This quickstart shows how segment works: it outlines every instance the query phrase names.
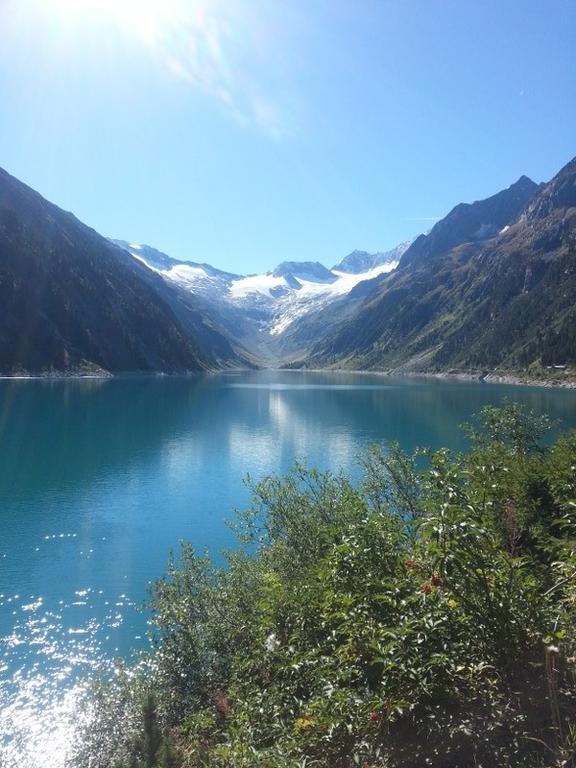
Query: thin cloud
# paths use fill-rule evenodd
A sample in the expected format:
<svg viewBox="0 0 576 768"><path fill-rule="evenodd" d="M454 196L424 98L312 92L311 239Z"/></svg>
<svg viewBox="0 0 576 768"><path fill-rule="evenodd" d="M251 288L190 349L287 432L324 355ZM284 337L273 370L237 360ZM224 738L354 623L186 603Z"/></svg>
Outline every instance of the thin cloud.
<svg viewBox="0 0 576 768"><path fill-rule="evenodd" d="M25 27L31 23L53 24L74 39L92 35L96 28L101 35L108 27L141 44L168 74L220 105L222 112L240 126L256 129L272 140L279 141L297 135L297 114L301 109L300 100L293 86L295 64L287 65L286 47L292 45L298 17L283 0L48 0L13 0L14 8L29 8L16 16L16 23ZM4 0L0 0L0 14Z"/></svg>
<svg viewBox="0 0 576 768"><path fill-rule="evenodd" d="M262 35L250 12L250 6L229 1L225 4L216 0L205 0L191 4L182 0L177 9L163 24L141 36L143 40L159 57L169 72L195 89L216 100L230 117L242 126L254 126L270 138L278 141L293 135L294 129L286 109L268 95L254 72L263 71L268 57L267 46L263 44Z"/></svg>

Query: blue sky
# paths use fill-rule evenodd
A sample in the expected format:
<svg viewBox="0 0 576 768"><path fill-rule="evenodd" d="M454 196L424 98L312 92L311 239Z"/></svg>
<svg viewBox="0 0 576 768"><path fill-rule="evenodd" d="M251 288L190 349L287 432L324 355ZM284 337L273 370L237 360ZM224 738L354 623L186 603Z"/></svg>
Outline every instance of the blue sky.
<svg viewBox="0 0 576 768"><path fill-rule="evenodd" d="M226 270L245 273L267 270L283 260L318 260L330 266L353 249L384 250L428 228L457 203L489 196L525 173L537 181L547 180L576 153L576 4L571 0L166 0L0 0L0 165L103 234L150 244L177 258L206 261Z"/></svg>

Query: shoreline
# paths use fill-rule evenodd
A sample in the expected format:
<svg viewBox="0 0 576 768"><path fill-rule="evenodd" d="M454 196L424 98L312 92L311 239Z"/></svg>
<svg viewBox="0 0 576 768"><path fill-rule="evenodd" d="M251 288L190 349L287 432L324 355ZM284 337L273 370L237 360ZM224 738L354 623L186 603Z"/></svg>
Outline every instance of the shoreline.
<svg viewBox="0 0 576 768"><path fill-rule="evenodd" d="M482 373L474 374L462 372L420 372L397 374L391 375L403 375L407 376L436 378L448 380L475 382L490 384L503 384L519 386L535 386L553 389L576 389L576 380L569 378L564 380L558 379L542 379L516 374L500 373L493 371L488 373Z"/></svg>
<svg viewBox="0 0 576 768"><path fill-rule="evenodd" d="M541 379L510 373L499 373L495 371L485 373L447 372L382 370L334 368L316 368L312 369L302 368L286 368L277 370L322 373L347 373L359 375L374 375L393 378L430 378L451 381L472 382L488 384L504 384L518 386L534 386L552 389L576 389L576 378L556 379Z"/></svg>
<svg viewBox="0 0 576 768"><path fill-rule="evenodd" d="M190 378L206 375L211 376L232 371L239 372L271 371L288 372L331 373L345 373L359 375L373 375L392 378L407 378L411 379L428 378L450 381L472 382L490 384L504 384L518 386L529 386L553 389L576 389L576 379L569 376L565 378L542 379L513 373L500 373L495 371L472 373L452 371L447 372L382 370L335 368L233 368L226 368L217 370L193 371L178 374L161 372L132 372L112 373L104 371L100 372L65 372L0 374L0 381L97 381L118 379L157 378Z"/></svg>

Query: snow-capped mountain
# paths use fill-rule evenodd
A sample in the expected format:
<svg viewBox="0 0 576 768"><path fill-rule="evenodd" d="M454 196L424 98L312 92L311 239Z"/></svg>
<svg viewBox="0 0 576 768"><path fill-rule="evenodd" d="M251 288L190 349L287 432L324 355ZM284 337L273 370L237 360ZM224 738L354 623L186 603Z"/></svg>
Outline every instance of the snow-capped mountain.
<svg viewBox="0 0 576 768"><path fill-rule="evenodd" d="M335 282L336 276L319 262L283 262L277 266L273 273L276 276L291 276L299 280L309 281L321 283L330 283Z"/></svg>
<svg viewBox="0 0 576 768"><path fill-rule="evenodd" d="M272 271L264 274L241 276L218 270L208 264L175 260L150 246L122 241L113 241L129 252L132 256L162 276L167 282L175 284L204 299L221 311L234 310L234 323L240 318L244 326L241 336L244 341L256 332L261 352L262 344L272 346L275 338L284 333L296 320L321 309L336 299L345 296L359 283L395 269L406 244L384 254L366 254L367 259L352 260L349 256L339 264L342 268L329 270L319 262L283 262Z"/></svg>
<svg viewBox="0 0 576 768"><path fill-rule="evenodd" d="M414 240L408 240L401 243L394 248L386 252L369 253L361 250L355 250L348 255L332 268L332 271L347 272L345 273L356 274L366 272L384 264L398 262L404 253Z"/></svg>
<svg viewBox="0 0 576 768"><path fill-rule="evenodd" d="M295 320L317 310L350 292L355 285L362 281L371 279L382 273L391 271L397 266L397 262L388 262L368 271L357 274L349 274L342 272L329 272L332 276L331 282L312 279L296 278L292 274L277 276L275 272L243 278L234 281L230 289L230 300L238 304L242 303L247 308L258 306L267 312L266 329L271 336L282 334Z"/></svg>
<svg viewBox="0 0 576 768"><path fill-rule="evenodd" d="M112 240L115 244L129 251L134 258L171 280L190 287L203 285L207 290L209 286L215 286L226 283L238 278L240 276L219 270L206 263L199 263L188 261L179 261L150 246L118 240Z"/></svg>

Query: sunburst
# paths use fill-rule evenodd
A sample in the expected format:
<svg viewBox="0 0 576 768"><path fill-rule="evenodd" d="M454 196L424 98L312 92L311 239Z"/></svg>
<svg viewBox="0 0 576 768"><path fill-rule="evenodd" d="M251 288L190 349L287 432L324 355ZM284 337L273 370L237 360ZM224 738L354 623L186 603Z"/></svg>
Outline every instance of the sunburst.
<svg viewBox="0 0 576 768"><path fill-rule="evenodd" d="M80 23L109 23L146 40L153 42L180 23L195 5L194 0L123 0L42 0L43 4L56 16L68 22Z"/></svg>

